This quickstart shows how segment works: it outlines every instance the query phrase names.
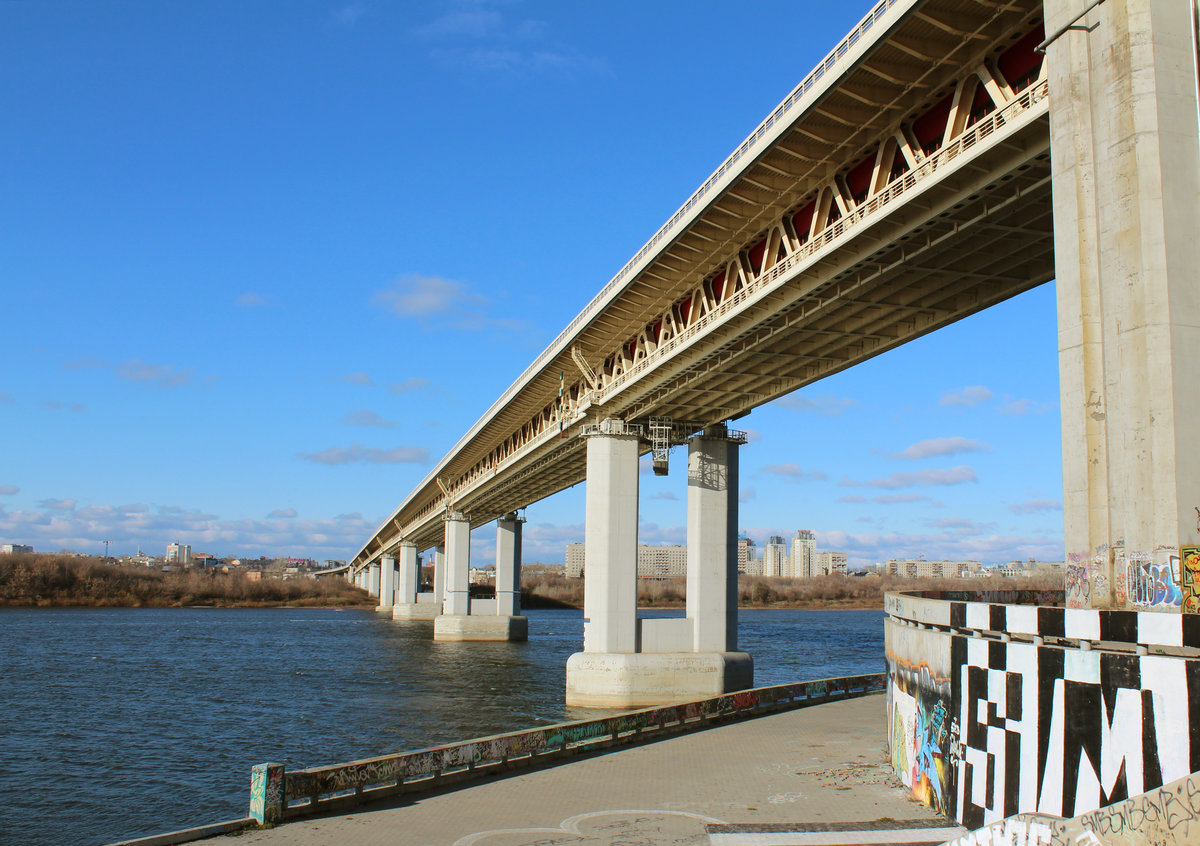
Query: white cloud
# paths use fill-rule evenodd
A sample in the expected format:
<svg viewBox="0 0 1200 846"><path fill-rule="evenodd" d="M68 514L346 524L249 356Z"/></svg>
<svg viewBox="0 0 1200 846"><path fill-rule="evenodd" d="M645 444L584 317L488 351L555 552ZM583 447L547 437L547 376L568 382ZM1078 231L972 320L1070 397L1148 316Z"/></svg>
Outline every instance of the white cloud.
<svg viewBox="0 0 1200 846"><path fill-rule="evenodd" d="M298 512L292 508L286 508L284 509L278 509L271 512L267 515L269 519L291 519L298 516Z"/></svg>
<svg viewBox="0 0 1200 846"><path fill-rule="evenodd" d="M428 451L425 447L401 446L388 450L364 446L356 443L346 448L331 448L315 453L300 453L299 457L308 461L329 465L340 465L354 463L385 464L404 463L423 463L428 461Z"/></svg>
<svg viewBox="0 0 1200 846"><path fill-rule="evenodd" d="M39 507L56 511L71 511L75 509L78 501L74 499L47 499L39 502Z"/></svg>
<svg viewBox="0 0 1200 846"><path fill-rule="evenodd" d="M343 374L339 380L346 383L369 387L374 385L373 381L367 373L361 371Z"/></svg>
<svg viewBox="0 0 1200 846"><path fill-rule="evenodd" d="M960 390L948 392L940 398L939 405L946 406L974 407L988 400L993 396L993 392L985 386L967 386Z"/></svg>
<svg viewBox="0 0 1200 846"><path fill-rule="evenodd" d="M40 403L41 407L53 411L67 410L73 412L82 412L85 408L82 404L74 403L66 403L55 400L47 400Z"/></svg>
<svg viewBox="0 0 1200 846"><path fill-rule="evenodd" d="M975 471L969 466L961 465L956 467L944 469L930 469L907 473L894 473L884 478L878 478L868 481L858 481L845 476L838 484L842 486L860 486L893 489L916 486L951 485L978 481Z"/></svg>
<svg viewBox="0 0 1200 846"><path fill-rule="evenodd" d="M345 417L343 422L347 425L390 428L397 425L395 421L389 420L382 417L375 412L365 408L349 412Z"/></svg>
<svg viewBox="0 0 1200 846"><path fill-rule="evenodd" d="M449 12L427 24L414 30L416 35L426 38L458 37L473 38L484 38L498 33L503 26L503 17L498 11L480 8Z"/></svg>
<svg viewBox="0 0 1200 846"><path fill-rule="evenodd" d="M918 494L894 494L890 495L880 495L872 497L872 502L879 504L900 504L917 502L930 500L929 496Z"/></svg>
<svg viewBox="0 0 1200 846"><path fill-rule="evenodd" d="M266 299L260 294L253 292L246 292L236 298L235 303L238 307L250 308L259 307L266 304Z"/></svg>
<svg viewBox="0 0 1200 846"><path fill-rule="evenodd" d="M150 383L162 388L173 388L191 384L196 375L193 368L180 369L170 365L149 363L137 358L127 359L117 364L104 359L87 358L65 362L62 366L65 370L101 369L110 370L123 380L136 383Z"/></svg>
<svg viewBox="0 0 1200 846"><path fill-rule="evenodd" d="M798 464L790 463L766 465L761 469L765 472L782 477L791 482L812 481L825 481L829 477L822 470L805 472Z"/></svg>
<svg viewBox="0 0 1200 846"><path fill-rule="evenodd" d="M749 487L740 489L738 496L738 502L741 503L752 501L756 498L756 489L753 487Z"/></svg>
<svg viewBox="0 0 1200 846"><path fill-rule="evenodd" d="M650 497L652 499L670 501L678 501L679 497L674 492L668 491L662 491L657 493L656 493Z"/></svg>
<svg viewBox="0 0 1200 846"><path fill-rule="evenodd" d="M394 316L405 319L417 319L425 329L445 328L474 332L492 329L522 331L528 327L523 321L496 316L494 305L490 299L473 291L464 283L439 277L407 274L398 279L390 288L376 292L371 299L372 303Z"/></svg>
<svg viewBox="0 0 1200 846"><path fill-rule="evenodd" d="M920 459L941 456L948 456L966 452L990 452L994 448L990 445L976 440L956 436L929 439L917 442L897 453L890 454L888 457L896 459Z"/></svg>
<svg viewBox="0 0 1200 846"><path fill-rule="evenodd" d="M388 387L389 393L399 395L422 389L428 387L431 383L426 379L419 377L413 377L400 382L394 383Z"/></svg>
<svg viewBox="0 0 1200 846"><path fill-rule="evenodd" d="M1056 511L1062 511L1062 505L1059 500L1041 499L1031 499L1025 502L1010 505L1009 509L1013 514L1024 515Z"/></svg>
<svg viewBox="0 0 1200 846"><path fill-rule="evenodd" d="M1015 399L1007 395L998 411L1002 414L1014 416L1023 416L1029 414L1039 414L1047 412L1055 407L1053 403L1040 403L1028 398Z"/></svg>
<svg viewBox="0 0 1200 846"><path fill-rule="evenodd" d="M292 555L319 558L348 558L371 534L378 523L365 521L360 514L348 514L325 520L225 519L199 509L170 506L151 507L145 504L93 505L72 509L41 507L37 509L7 511L0 507L0 536L44 550L70 549L81 552L100 553L105 539L111 541L111 554L133 553L139 546L152 554L162 554L171 541L191 544L195 550L225 556Z"/></svg>
<svg viewBox="0 0 1200 846"><path fill-rule="evenodd" d="M20 488L15 485L4 485L0 487L0 495L14 495L20 492Z"/></svg>
<svg viewBox="0 0 1200 846"><path fill-rule="evenodd" d="M607 73L609 69L605 62L586 55L570 45L548 42L549 29L544 21L529 18L511 21L499 9L481 3L449 12L412 31L417 37L429 43L431 56L456 70L467 69L489 73L506 73L515 74L578 71L592 73Z"/></svg>
<svg viewBox="0 0 1200 846"><path fill-rule="evenodd" d="M568 543L584 542L585 528L583 523L563 525L530 522L525 524L522 534L522 557L525 562L534 563L563 563L565 559L565 548Z"/></svg>
<svg viewBox="0 0 1200 846"><path fill-rule="evenodd" d="M360 3L353 3L333 11L332 16L336 23L346 28L352 28L357 22L366 12L365 7Z"/></svg>
<svg viewBox="0 0 1200 846"><path fill-rule="evenodd" d="M825 416L838 416L851 408L857 407L858 403L854 399L827 394L816 397L803 396L798 393L794 393L774 401L777 406L800 411L812 411Z"/></svg>
<svg viewBox="0 0 1200 846"><path fill-rule="evenodd" d="M487 298L470 291L463 283L438 277L407 274L402 276L388 289L377 292L372 298L373 302L398 317L426 317L443 313L466 306L484 305L488 302Z"/></svg>
<svg viewBox="0 0 1200 846"><path fill-rule="evenodd" d="M946 531L913 534L872 532L850 533L840 530L815 532L820 549L847 552L851 566L857 567L894 558L908 558L922 556L930 560L976 560L988 563L1030 559L1053 561L1063 559L1063 544L1061 536L1047 535L1000 535L992 533L985 526L972 524L955 527Z"/></svg>
<svg viewBox="0 0 1200 846"><path fill-rule="evenodd" d="M868 501L865 497L857 495L846 495L838 498L836 501L844 503L860 504L865 503Z"/></svg>
<svg viewBox="0 0 1200 846"><path fill-rule="evenodd" d="M0 403L14 403L15 401L13 397L9 394L5 392L0 392Z"/></svg>
<svg viewBox="0 0 1200 846"><path fill-rule="evenodd" d="M194 369L177 369L170 365L163 365L144 362L139 359L129 359L117 365L115 369L118 376L124 380L139 383L153 383L162 388L173 388L189 384L194 376Z"/></svg>

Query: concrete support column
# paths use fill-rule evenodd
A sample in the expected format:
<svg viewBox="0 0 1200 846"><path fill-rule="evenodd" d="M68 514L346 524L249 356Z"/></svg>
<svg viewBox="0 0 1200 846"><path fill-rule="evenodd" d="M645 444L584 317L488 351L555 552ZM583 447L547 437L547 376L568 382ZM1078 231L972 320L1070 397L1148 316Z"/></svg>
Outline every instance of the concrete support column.
<svg viewBox="0 0 1200 846"><path fill-rule="evenodd" d="M1180 546L1200 543L1195 507L1200 506L1200 285L1196 282L1200 257L1200 138L1192 3L1145 0L1108 0L1077 22L1091 30L1067 30L1046 48L1050 79L1051 141L1063 445L1064 527L1068 568L1068 606L1122 607L1133 603L1127 573L1153 562L1170 566ZM1050 33L1071 22L1081 9L1075 0L1044 0L1046 32Z"/></svg>
<svg viewBox="0 0 1200 846"><path fill-rule="evenodd" d="M601 424L600 431L589 435L587 445L587 477L585 515L585 568L584 653L633 653L638 651L636 610L637 596L636 572L639 483L638 451L640 438L635 434L627 434L624 422L608 420Z"/></svg>
<svg viewBox="0 0 1200 846"><path fill-rule="evenodd" d="M442 610L443 615L466 615L470 613L469 583L470 557L470 522L461 512L449 512L445 517L445 558L446 562L445 587L445 597Z"/></svg>
<svg viewBox="0 0 1200 846"><path fill-rule="evenodd" d="M436 619L442 612L441 602L436 600L433 593L420 593L420 561L417 554L417 545L412 542L401 542L400 549L397 595L392 611L392 617L396 620L421 620L428 621Z"/></svg>
<svg viewBox="0 0 1200 846"><path fill-rule="evenodd" d="M396 604L411 604L416 602L419 589L419 570L416 543L406 541L401 543L400 549Z"/></svg>
<svg viewBox="0 0 1200 846"><path fill-rule="evenodd" d="M472 614L472 603L469 597L469 560L470 524L466 517L456 511L446 515L445 570L446 574L445 589L446 597L442 605L442 613L434 620L434 641L507 641L527 639L527 621L525 617L481 612ZM479 600L480 606L495 606L496 601ZM518 553L519 545L512 552Z"/></svg>
<svg viewBox="0 0 1200 846"><path fill-rule="evenodd" d="M433 595L435 603L440 606L444 601L445 597L445 543L436 545L433 558L434 567L433 582Z"/></svg>
<svg viewBox="0 0 1200 846"><path fill-rule="evenodd" d="M393 554L383 554L381 558L379 602L376 611L391 613L394 602L396 559Z"/></svg>
<svg viewBox="0 0 1200 846"><path fill-rule="evenodd" d="M687 579L686 596L687 616L694 624L694 652L732 652L737 650L737 605L738 441L729 438L724 426L713 426L688 442L687 545Z"/></svg>
<svg viewBox="0 0 1200 846"><path fill-rule="evenodd" d="M521 598L520 583L522 520L513 512L497 521L496 560L496 615L501 616L516 616L521 614L520 602Z"/></svg>
<svg viewBox="0 0 1200 846"><path fill-rule="evenodd" d="M585 605L584 650L569 657L566 674L566 703L571 706L617 708L639 707L690 699L702 699L753 685L753 662L748 654L736 652L736 608L737 444L745 441L742 434L732 436L721 426L710 428L689 449L688 617L638 620L636 610L636 576L638 497L638 459L640 427L630 427L617 419L584 428L588 438L585 544Z"/></svg>
<svg viewBox="0 0 1200 846"><path fill-rule="evenodd" d="M380 564L377 560L369 565L367 585L367 590L371 596L378 597L380 593L381 571Z"/></svg>

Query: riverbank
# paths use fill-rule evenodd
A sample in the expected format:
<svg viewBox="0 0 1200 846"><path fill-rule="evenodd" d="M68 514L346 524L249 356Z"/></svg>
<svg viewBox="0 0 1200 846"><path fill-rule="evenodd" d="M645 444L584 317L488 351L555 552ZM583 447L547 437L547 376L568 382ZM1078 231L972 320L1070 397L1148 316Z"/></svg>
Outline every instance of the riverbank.
<svg viewBox="0 0 1200 846"><path fill-rule="evenodd" d="M246 573L197 568L164 572L156 568L120 566L95 558L81 558L65 555L20 554L0 556L0 607L225 607L262 608L266 607L361 608L374 607L376 603L366 592L339 578L299 579L250 578Z"/></svg>
<svg viewBox="0 0 1200 846"><path fill-rule="evenodd" d="M63 555L20 554L0 556L0 607L74 607L373 608L379 603L362 589L338 577L281 579L264 576L254 578L242 571L223 572L202 567L164 572L156 568L119 566L98 558ZM1062 590L1061 575L1044 574L1030 578L910 579L882 576L833 575L812 579L796 579L740 576L738 588L740 609L882 610L885 592L909 590ZM585 580L535 571L522 578L522 606L534 609L583 609ZM677 578L665 580L638 580L638 606L645 609L684 609L686 601L686 579Z"/></svg>

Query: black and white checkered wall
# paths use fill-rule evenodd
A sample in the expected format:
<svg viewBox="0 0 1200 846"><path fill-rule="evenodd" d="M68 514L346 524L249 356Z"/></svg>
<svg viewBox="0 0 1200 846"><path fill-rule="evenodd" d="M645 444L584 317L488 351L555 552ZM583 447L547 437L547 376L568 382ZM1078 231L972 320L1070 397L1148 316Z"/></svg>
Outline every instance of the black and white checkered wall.
<svg viewBox="0 0 1200 846"><path fill-rule="evenodd" d="M956 602L947 602L949 609L936 610L944 627L906 638L894 611L889 622L890 701L896 701L912 690L912 672L900 680L906 666L948 666L950 678L936 685L952 722L941 762L922 771L939 773L946 814L973 828L1024 811L1070 817L1141 793L1200 770L1200 658L1185 657L1189 648L1200 647L1200 629L1191 615ZM920 709L930 711L932 691L920 691ZM949 654L901 654L909 651L947 649ZM893 731L892 744L902 742L901 733ZM931 611L927 599L918 611Z"/></svg>

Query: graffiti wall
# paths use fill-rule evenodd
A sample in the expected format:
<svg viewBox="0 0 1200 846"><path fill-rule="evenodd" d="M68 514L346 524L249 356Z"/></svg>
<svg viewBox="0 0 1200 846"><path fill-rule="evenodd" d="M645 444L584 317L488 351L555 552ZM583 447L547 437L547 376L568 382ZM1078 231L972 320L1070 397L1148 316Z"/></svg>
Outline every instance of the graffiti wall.
<svg viewBox="0 0 1200 846"><path fill-rule="evenodd" d="M1124 800L1200 770L1200 660L1164 654L1136 655L1134 644L1156 643L1176 647L1200 647L1200 618L1152 612L1073 610L950 602L951 630L921 629L888 618L890 745L894 769L919 799L972 829L1021 812L1070 817ZM986 620L980 628L989 632L1027 631L1035 626L1049 644L970 636L967 620ZM1129 652L1050 645L1063 636L1129 642Z"/></svg>
<svg viewBox="0 0 1200 846"><path fill-rule="evenodd" d="M957 726L952 714L949 638L938 632L907 627L890 628L885 634L889 682L887 710L890 737L889 747L893 769L917 800L940 812L950 816L955 788L956 765L953 756L956 750ZM907 656L919 656L919 660L910 660Z"/></svg>

